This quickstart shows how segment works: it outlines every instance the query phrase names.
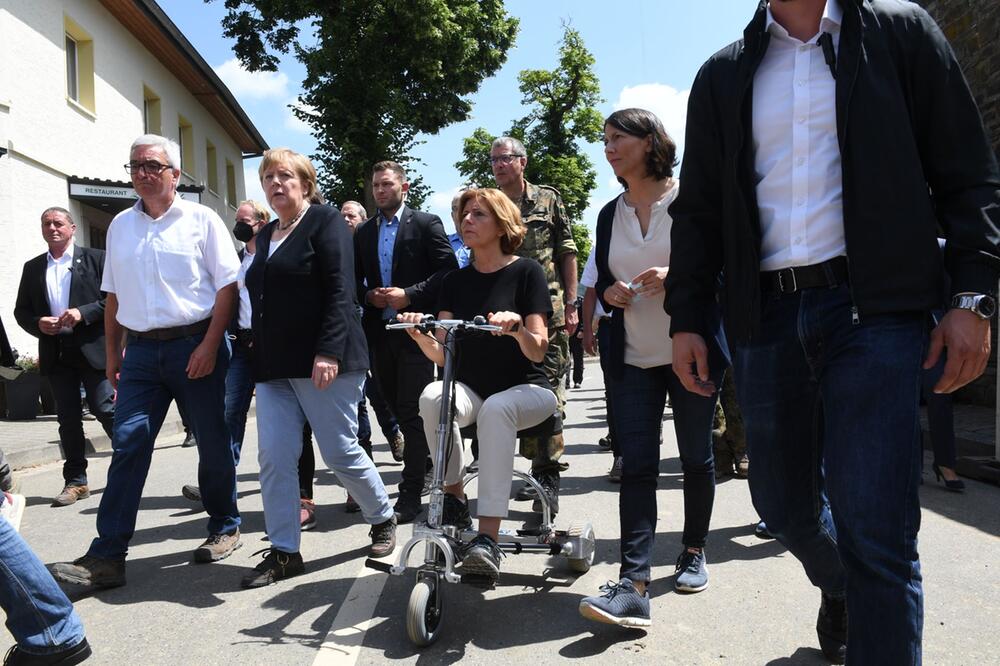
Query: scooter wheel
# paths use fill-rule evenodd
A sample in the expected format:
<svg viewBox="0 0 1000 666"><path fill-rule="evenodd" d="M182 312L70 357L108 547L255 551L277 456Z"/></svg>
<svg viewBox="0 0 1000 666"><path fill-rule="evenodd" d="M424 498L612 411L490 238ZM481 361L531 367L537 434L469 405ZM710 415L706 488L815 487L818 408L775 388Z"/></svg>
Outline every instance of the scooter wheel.
<svg viewBox="0 0 1000 666"><path fill-rule="evenodd" d="M408 636L412 643L419 647L430 645L437 639L441 626L442 606L438 601L437 597L441 592L436 581L426 578L418 580L409 597L406 616L406 627Z"/></svg>
<svg viewBox="0 0 1000 666"><path fill-rule="evenodd" d="M567 536L571 538L581 538L583 549L582 557L571 557L567 558L567 562L570 569L575 573L584 574L590 570L594 560L596 547L594 530L589 522L579 521L571 523L567 531Z"/></svg>

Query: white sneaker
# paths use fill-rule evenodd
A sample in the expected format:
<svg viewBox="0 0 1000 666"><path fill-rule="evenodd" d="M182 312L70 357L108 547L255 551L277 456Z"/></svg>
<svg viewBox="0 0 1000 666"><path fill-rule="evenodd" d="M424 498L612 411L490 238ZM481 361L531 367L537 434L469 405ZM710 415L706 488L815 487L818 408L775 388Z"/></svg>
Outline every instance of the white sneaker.
<svg viewBox="0 0 1000 666"><path fill-rule="evenodd" d="M3 502L0 506L0 516L11 524L15 531L19 531L19 527L26 503L24 495L3 492Z"/></svg>

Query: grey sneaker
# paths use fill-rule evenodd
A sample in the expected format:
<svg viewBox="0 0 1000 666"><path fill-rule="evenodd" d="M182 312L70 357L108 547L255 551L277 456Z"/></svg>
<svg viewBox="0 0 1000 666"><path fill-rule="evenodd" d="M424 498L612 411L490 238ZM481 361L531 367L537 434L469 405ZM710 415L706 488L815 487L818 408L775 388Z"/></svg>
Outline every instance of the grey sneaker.
<svg viewBox="0 0 1000 666"><path fill-rule="evenodd" d="M609 581L600 588L601 595L586 597L580 601L579 612L583 617L599 622L626 627L647 627L651 625L650 612L650 597L647 589L641 596L630 579L623 578L617 583Z"/></svg>
<svg viewBox="0 0 1000 666"><path fill-rule="evenodd" d="M608 480L613 483L621 483L623 470L623 457L615 456L611 468L608 473Z"/></svg>
<svg viewBox="0 0 1000 666"><path fill-rule="evenodd" d="M56 580L72 584L89 586L97 588L108 588L122 586L126 583L124 558L120 559L113 559L86 555L72 562L62 562L49 565L48 569Z"/></svg>
<svg viewBox="0 0 1000 666"><path fill-rule="evenodd" d="M468 543L463 552L461 561L456 568L457 572L463 575L483 576L495 581L499 578L500 570L500 560L505 556L503 552L492 538L484 534L480 534Z"/></svg>
<svg viewBox="0 0 1000 666"><path fill-rule="evenodd" d="M705 554L703 548L694 554L686 548L678 557L676 565L674 586L677 591L692 593L703 591L708 587L708 577Z"/></svg>
<svg viewBox="0 0 1000 666"><path fill-rule="evenodd" d="M218 561L226 558L242 546L238 529L230 534L223 534L219 533L210 535L203 544L196 549L193 554L195 562L202 563L206 563Z"/></svg>

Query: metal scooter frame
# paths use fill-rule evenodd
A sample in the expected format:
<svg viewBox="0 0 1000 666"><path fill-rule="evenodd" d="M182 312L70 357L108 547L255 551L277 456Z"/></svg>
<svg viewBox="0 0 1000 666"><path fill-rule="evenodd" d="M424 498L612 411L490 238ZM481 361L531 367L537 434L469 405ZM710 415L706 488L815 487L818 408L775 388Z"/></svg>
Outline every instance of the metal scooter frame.
<svg viewBox="0 0 1000 666"><path fill-rule="evenodd" d="M443 485L449 445L462 445L452 441L453 405L455 374L456 331L497 332L500 327L487 324L484 317L476 317L473 321L453 320L437 320L427 315L420 324L397 323L385 325L388 330L415 328L426 334L440 328L445 330L442 398L436 432L438 446L436 451L426 524L414 524L412 537L401 548L395 566L369 559L368 565L397 576L405 573L412 552L420 543L425 545L424 562L416 571L417 586L430 586L430 599L422 600L426 605L423 610L414 608L414 598L420 590L415 586L408 610L407 631L412 641L418 645L428 645L437 638L442 612L441 582L460 583L464 578L454 571L457 559L454 551L479 533L472 529L459 531L453 526L442 524L444 498ZM542 521L538 527L529 530L501 531L498 541L499 548L506 553L518 554L530 552L567 556L574 571L582 573L589 569L595 548L592 526L588 523L573 526L567 532L553 529L551 505L547 495L537 480L528 474L515 470L513 475L534 488L542 506ZM469 473L462 481L466 485L477 477L479 473ZM423 621L412 615L423 612ZM428 620L435 625L429 628Z"/></svg>

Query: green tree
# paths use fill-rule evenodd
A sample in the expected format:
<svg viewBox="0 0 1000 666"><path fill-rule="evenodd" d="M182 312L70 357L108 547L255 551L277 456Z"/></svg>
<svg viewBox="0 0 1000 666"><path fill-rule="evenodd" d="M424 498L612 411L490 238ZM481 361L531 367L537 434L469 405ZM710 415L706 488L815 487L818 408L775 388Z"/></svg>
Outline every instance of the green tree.
<svg viewBox="0 0 1000 666"><path fill-rule="evenodd" d="M581 142L590 143L601 140L603 118L596 106L602 102L598 78L593 71L595 60L584 44L579 32L566 25L560 45L558 66L552 70L522 70L518 77L523 106L529 109L528 114L514 121L505 134L519 138L524 143L529 155L525 176L531 182L549 185L559 190L571 221L580 222L596 183L596 170L587 155L582 151ZM494 182L488 159L490 145L496 136L479 127L463 143L463 157L455 166L471 186L493 186Z"/></svg>
<svg viewBox="0 0 1000 666"><path fill-rule="evenodd" d="M589 228L583 223L572 223L571 231L575 243L577 247L577 263L578 279L582 277L582 274L593 246ZM579 288L578 294L583 296L583 289Z"/></svg>
<svg viewBox="0 0 1000 666"><path fill-rule="evenodd" d="M434 134L449 124L467 119L472 107L467 97L503 65L518 30L518 20L508 15L501 0L223 0L228 12L222 22L225 37L235 38L234 54L248 71L276 71L279 53L291 52L307 67L300 104L292 106L295 115L310 125L318 144L316 155L321 188L332 202L361 198L373 210L370 187L371 165L382 159L394 159L413 172L417 162L412 155L419 134ZM430 192L413 173L409 202L416 207Z"/></svg>

